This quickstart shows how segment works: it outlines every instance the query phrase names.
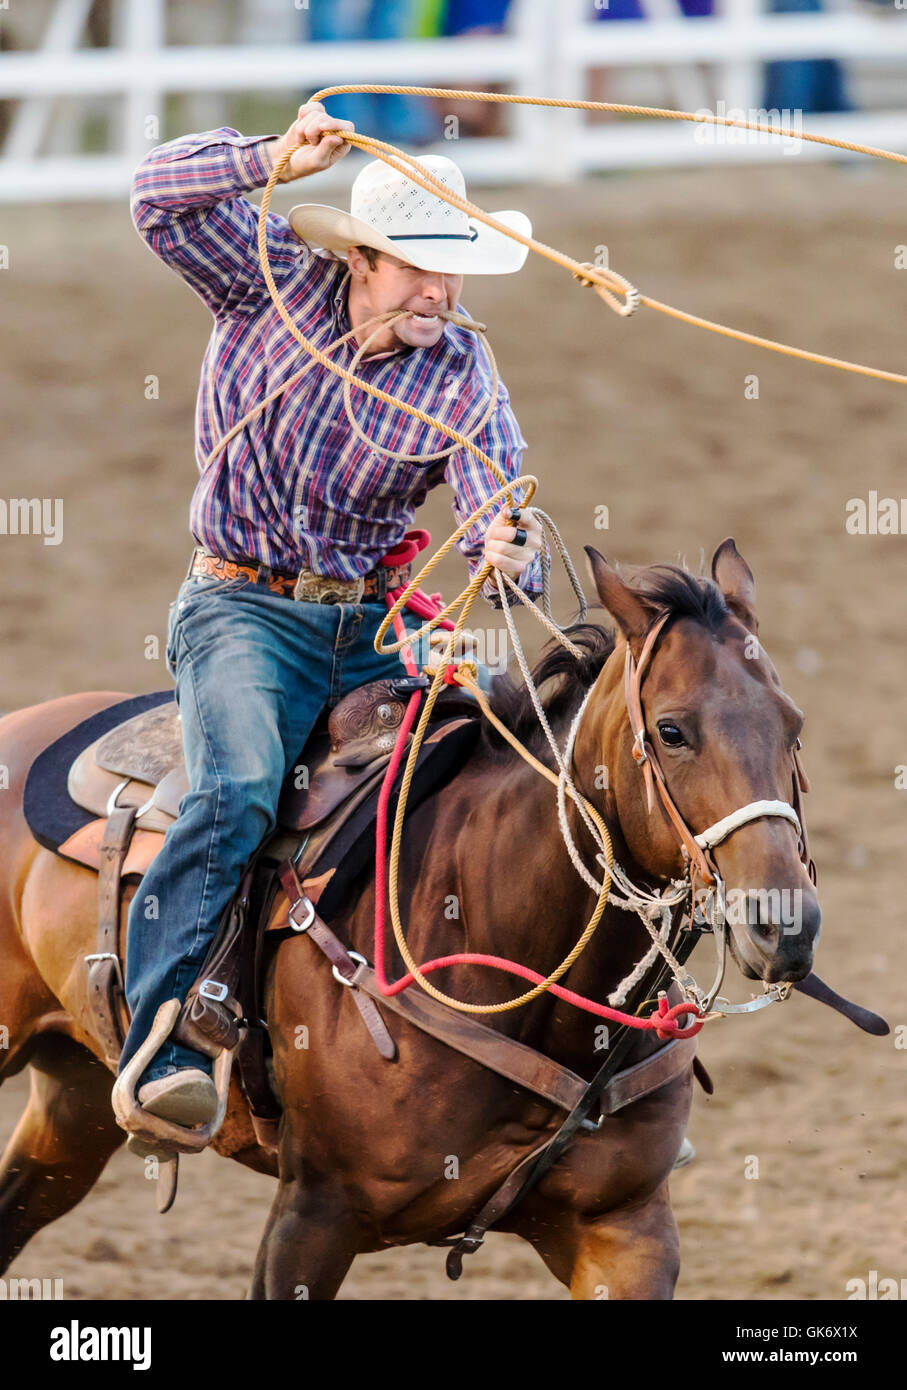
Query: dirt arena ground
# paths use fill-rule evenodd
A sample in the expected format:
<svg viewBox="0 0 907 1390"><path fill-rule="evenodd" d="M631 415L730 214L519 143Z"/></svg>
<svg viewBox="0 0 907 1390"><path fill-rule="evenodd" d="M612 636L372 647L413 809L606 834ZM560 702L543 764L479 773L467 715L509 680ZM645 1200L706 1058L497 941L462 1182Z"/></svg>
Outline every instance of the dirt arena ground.
<svg viewBox="0 0 907 1390"><path fill-rule="evenodd" d="M904 389L769 355L645 312L623 323L560 270L533 258L519 280L476 280L465 300L486 321L530 447L526 463L542 480L538 502L555 515L575 556L591 540L612 559L648 563L684 555L693 566L731 533L756 574L764 640L790 692L806 711L805 760L813 785L807 806L825 916L817 969L836 987L886 1014L896 1031L876 1040L806 999L707 1029L701 1051L718 1085L713 1099L696 1094L690 1130L699 1157L672 1182L683 1252L680 1299L845 1299L848 1279L905 1275L903 1159L905 984L903 882L907 792L896 788L896 768L906 762L907 537L847 534L847 500L903 491ZM44 547L36 537L0 537L0 710L91 687L144 691L167 684L162 661L145 659L147 636L162 637L166 610L187 563L186 509L193 484L192 406L208 322L203 307L140 246L122 206L4 210L5 367L0 380L5 431L2 495L64 498L64 544ZM586 260L607 244L612 264L652 296L754 332L892 369L907 370L904 300L904 172L865 164L812 167L789 158L768 169L603 178L577 189L485 191L485 207L525 206L541 237ZM134 1160L119 1154L84 1205L42 1233L13 1265L12 1275L63 1278L66 1298L241 1298L271 1196L271 1183L209 1154L185 1163L181 1197L173 1213L160 1219ZM566 1296L527 1246L493 1236L456 1287L444 1280L442 1253L420 1248L361 1258L342 1289L344 1299L558 1299ZM0 1090L0 1140L12 1131L27 1084L19 1077ZM447 497L437 493L425 513L437 539L451 530ZM441 573L446 592L459 589L460 568L453 562ZM160 399L145 400L147 376L160 378ZM610 508L610 530L594 527L600 504ZM759 1157L759 1180L743 1176L750 1155ZM744 983L731 971L730 990L745 999ZM759 399L744 390L755 373Z"/></svg>

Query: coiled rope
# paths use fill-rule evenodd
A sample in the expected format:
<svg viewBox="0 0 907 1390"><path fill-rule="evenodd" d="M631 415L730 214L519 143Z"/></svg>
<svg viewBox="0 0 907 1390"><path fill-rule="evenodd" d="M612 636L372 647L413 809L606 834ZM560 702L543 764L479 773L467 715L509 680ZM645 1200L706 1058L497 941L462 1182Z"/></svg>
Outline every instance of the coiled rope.
<svg viewBox="0 0 907 1390"><path fill-rule="evenodd" d="M558 767L557 775L536 759L495 717L476 682L476 667L470 662L453 663L453 654L477 596L493 567L486 560L460 595L410 635L398 631L398 641L383 646L383 639L411 596L464 533L504 499L513 507L516 489L525 489L520 505L527 506L537 489L537 479L527 474L509 483L493 460L471 441L481 424L465 434L370 383L331 360L329 353L353 334L349 333L324 352L302 333L288 311L272 273L267 252L267 220L272 194L294 152L289 151L276 161L263 193L257 237L262 271L274 306L287 329L312 360L266 400L274 399L316 362L344 380L344 401L355 432L365 438L352 416L350 388L354 387L442 433L484 463L500 487L450 537L395 600L376 634L375 647L380 654L398 653L456 615L413 736L397 802L389 867L389 900L396 942L413 980L436 999L464 1012L499 1013L526 1004L554 985L578 958L603 915L612 881L613 852L606 825L593 806L576 790L569 771L576 720L562 756L545 717L510 615L505 586L575 655L580 654L550 614L549 591L550 554L546 538L542 552L544 589L541 609L533 605L509 577L497 571L497 583L515 650ZM473 691L484 713L528 763L558 787L559 821L575 866L598 896L592 915L571 952L551 974L516 999L488 1005L467 1004L434 988L409 953L399 911L398 872L406 805L418 755L440 688L451 680ZM899 384L907 384L907 376L805 350L716 323L646 296L617 272L575 259L536 239L505 226L468 199L461 198L433 176L418 159L385 142L354 132L340 131L342 138L463 212L571 272L580 285L592 288L619 317L629 317L641 304L693 326L800 359ZM619 113L729 126L795 138L905 164L907 156L861 144L732 118L630 105L392 84L345 84L323 89L312 97L313 103L346 93L398 94ZM683 898L681 892L643 898L620 873L627 900L618 905L637 911L652 937L651 950L614 994L622 995L657 951L664 955L678 978L680 969L667 944L667 912ZM564 794L570 795L603 851L597 856L605 871L601 885L580 863L566 825ZM544 513L540 513L566 565L571 584L585 613L585 598L555 526ZM253 410L214 447L211 458L249 421ZM654 915L663 916L662 932L654 928ZM374 333L356 354L356 366Z"/></svg>

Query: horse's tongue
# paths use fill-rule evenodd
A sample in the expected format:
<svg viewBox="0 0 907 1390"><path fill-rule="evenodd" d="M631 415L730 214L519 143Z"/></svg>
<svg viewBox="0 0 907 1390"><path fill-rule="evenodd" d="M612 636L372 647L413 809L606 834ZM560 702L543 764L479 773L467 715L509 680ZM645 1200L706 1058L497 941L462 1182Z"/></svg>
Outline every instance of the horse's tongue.
<svg viewBox="0 0 907 1390"><path fill-rule="evenodd" d="M821 980L813 972L793 985L795 989L835 1009L864 1031L877 1036L889 1035L890 1029L889 1024L880 1016L844 998Z"/></svg>

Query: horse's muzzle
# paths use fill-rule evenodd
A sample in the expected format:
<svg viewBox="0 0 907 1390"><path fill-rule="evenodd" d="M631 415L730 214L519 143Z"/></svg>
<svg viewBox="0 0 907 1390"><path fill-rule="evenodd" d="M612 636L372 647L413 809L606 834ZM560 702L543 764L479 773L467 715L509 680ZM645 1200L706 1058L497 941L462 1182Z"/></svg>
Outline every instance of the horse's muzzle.
<svg viewBox="0 0 907 1390"><path fill-rule="evenodd" d="M770 983L795 982L804 978L812 968L815 946L820 935L821 912L817 898L811 887L782 890L748 890L742 900L743 911L735 916L729 906L728 915L729 939L732 956L745 976Z"/></svg>

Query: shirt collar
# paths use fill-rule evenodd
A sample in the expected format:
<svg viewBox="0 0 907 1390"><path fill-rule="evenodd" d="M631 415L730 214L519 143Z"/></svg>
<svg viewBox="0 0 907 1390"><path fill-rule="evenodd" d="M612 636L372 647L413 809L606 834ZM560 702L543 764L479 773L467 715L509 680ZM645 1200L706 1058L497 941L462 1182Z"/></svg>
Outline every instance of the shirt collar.
<svg viewBox="0 0 907 1390"><path fill-rule="evenodd" d="M350 271L342 261L338 269L338 279L332 298L332 312L335 325L338 331L338 338L350 330L348 307L348 296L351 277ZM450 354L458 358L467 356L467 348L457 337L464 331L456 329L450 322L446 321L441 340ZM415 350L401 346L376 355L372 360L382 360L387 357ZM440 343L428 351L436 351ZM458 306L461 312L463 306Z"/></svg>

